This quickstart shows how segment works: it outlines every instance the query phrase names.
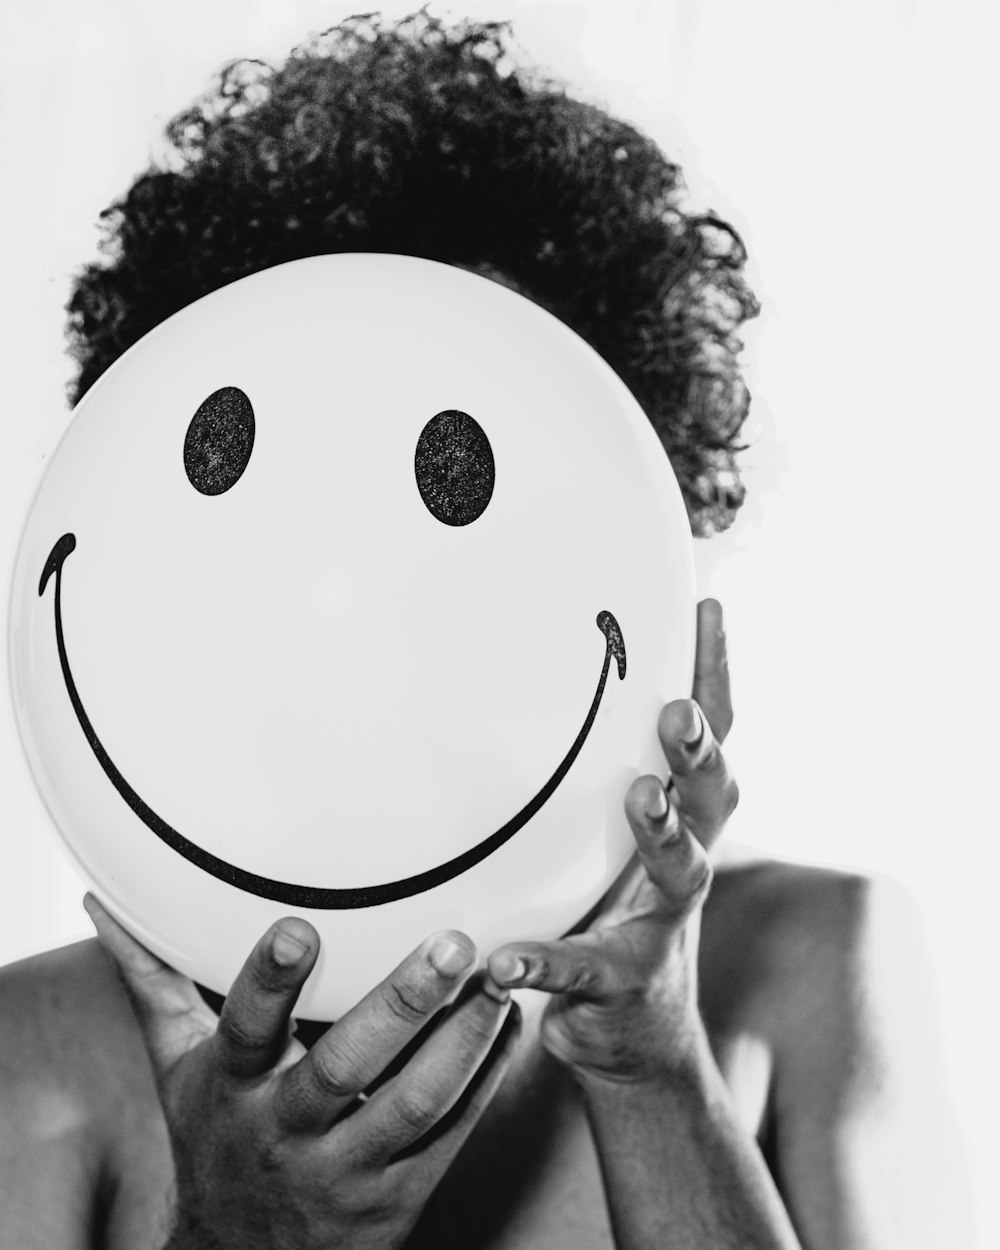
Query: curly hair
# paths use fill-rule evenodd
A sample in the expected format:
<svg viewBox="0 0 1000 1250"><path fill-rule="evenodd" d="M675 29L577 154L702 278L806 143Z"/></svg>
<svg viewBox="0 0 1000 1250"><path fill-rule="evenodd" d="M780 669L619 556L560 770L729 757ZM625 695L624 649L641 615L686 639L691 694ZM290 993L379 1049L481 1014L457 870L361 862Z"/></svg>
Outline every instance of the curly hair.
<svg viewBox="0 0 1000 1250"><path fill-rule="evenodd" d="M70 351L79 368L70 396L76 402L121 353L166 317L218 287L276 264L326 252L367 251L411 254L507 276L579 334L619 373L644 409L671 458L697 536L727 528L744 498L736 458L750 397L739 371L739 326L759 308L742 275L746 252L736 231L713 214L686 213L682 173L648 137L530 70L516 67L509 23L445 23L422 11L395 24L374 15L352 18L299 46L278 69L250 59L229 63L212 90L168 123L166 154L102 214L101 258L77 274L68 306Z"/></svg>

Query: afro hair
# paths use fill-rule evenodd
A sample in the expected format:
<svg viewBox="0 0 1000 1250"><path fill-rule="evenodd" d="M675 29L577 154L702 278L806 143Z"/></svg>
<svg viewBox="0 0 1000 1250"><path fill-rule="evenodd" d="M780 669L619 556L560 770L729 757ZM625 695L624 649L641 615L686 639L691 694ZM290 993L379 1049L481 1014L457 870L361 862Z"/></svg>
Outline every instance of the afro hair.
<svg viewBox="0 0 1000 1250"><path fill-rule="evenodd" d="M736 231L712 213L686 213L682 173L648 137L527 68L517 67L508 23L444 23L423 11L395 24L375 16L353 17L295 49L279 68L246 59L226 66L212 90L168 123L166 154L102 214L101 257L77 274L68 306L70 349L79 369L70 396L76 402L119 355L167 316L222 285L282 262L323 253L365 251L410 254L505 275L584 338L620 375L642 406L671 458L696 536L727 528L744 498L736 458L750 398L739 369L739 326L758 309L743 276L746 252Z"/></svg>

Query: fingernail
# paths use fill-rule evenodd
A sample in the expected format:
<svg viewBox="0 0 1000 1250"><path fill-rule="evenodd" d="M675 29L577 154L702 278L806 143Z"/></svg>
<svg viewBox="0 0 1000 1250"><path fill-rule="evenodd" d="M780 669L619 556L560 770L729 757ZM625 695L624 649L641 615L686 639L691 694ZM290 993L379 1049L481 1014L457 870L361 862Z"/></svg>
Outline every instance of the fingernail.
<svg viewBox="0 0 1000 1250"><path fill-rule="evenodd" d="M688 751L692 752L700 745L705 733L705 723L703 715L697 705L692 705L692 717L690 727L682 734L682 739Z"/></svg>
<svg viewBox="0 0 1000 1250"><path fill-rule="evenodd" d="M272 937L271 950L272 957L277 964L286 967L294 966L306 955L307 949L303 944L282 929L277 927Z"/></svg>
<svg viewBox="0 0 1000 1250"><path fill-rule="evenodd" d="M526 975L527 969L524 960L513 952L508 951L500 954L494 961L494 968L499 979L506 983L513 983L522 981Z"/></svg>
<svg viewBox="0 0 1000 1250"><path fill-rule="evenodd" d="M657 792L653 800L649 805L647 812L649 819L656 821L662 820L666 816L669 809L669 803L665 791L661 788Z"/></svg>
<svg viewBox="0 0 1000 1250"><path fill-rule="evenodd" d="M499 985L490 977L488 976L483 979L482 989L485 994L500 1004L504 1004L510 1001L510 989Z"/></svg>
<svg viewBox="0 0 1000 1250"><path fill-rule="evenodd" d="M449 977L455 977L468 968L473 962L474 956L465 945L459 943L448 937L439 937L433 944L430 954L431 962L438 972Z"/></svg>

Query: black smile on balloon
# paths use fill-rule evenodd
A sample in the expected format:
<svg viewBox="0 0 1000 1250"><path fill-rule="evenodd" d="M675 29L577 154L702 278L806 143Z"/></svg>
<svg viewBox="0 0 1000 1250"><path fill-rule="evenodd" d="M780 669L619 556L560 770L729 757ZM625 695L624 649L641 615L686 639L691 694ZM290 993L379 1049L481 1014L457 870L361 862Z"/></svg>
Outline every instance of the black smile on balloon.
<svg viewBox="0 0 1000 1250"><path fill-rule="evenodd" d="M605 657L596 692L579 734L547 782L511 820L467 851L431 869L405 878L364 887L330 888L280 881L247 871L216 856L183 836L151 809L122 776L102 744L84 708L71 672L63 632L61 597L63 565L76 546L75 535L67 532L56 542L46 562L39 583L39 596L43 594L50 579L55 574L54 616L57 646L66 688L79 723L98 762L122 798L155 835L197 867L239 889L292 906L319 909L353 909L384 904L424 892L453 879L488 857L517 833L550 798L576 759L596 718L613 657L616 661L619 679L625 677L626 659L623 634L613 614L602 610L595 620L606 641Z"/></svg>

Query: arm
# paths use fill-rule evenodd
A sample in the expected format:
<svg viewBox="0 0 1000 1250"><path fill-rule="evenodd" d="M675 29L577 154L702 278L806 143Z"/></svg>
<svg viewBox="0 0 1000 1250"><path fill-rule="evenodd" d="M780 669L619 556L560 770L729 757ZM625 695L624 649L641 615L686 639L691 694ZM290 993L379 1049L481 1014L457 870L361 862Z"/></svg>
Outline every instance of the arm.
<svg viewBox="0 0 1000 1250"><path fill-rule="evenodd" d="M700 605L695 691L698 701L682 700L665 707L658 728L672 778L669 791L654 777L638 778L626 796L626 809L642 867L625 881L588 931L553 943L516 943L492 953L489 967L498 984L533 986L555 994L546 1010L542 1038L549 1052L570 1069L581 1086L600 1161L610 1216L619 1250L712 1246L713 1250L795 1250L799 1243L757 1146L738 1124L707 1042L697 1005L697 957L701 909L712 877L707 851L720 834L737 801L737 790L716 739L726 733L732 720L721 610L712 600Z"/></svg>
<svg viewBox="0 0 1000 1250"><path fill-rule="evenodd" d="M921 919L906 891L888 879L787 867L775 873L764 904L773 914L771 941L784 953L786 990L772 1006L776 1167L785 1201L803 1240L809 1247L849 1247L854 1250L929 1250L974 1245L974 1207L968 1173L943 1075L934 973L926 951Z"/></svg>
<svg viewBox="0 0 1000 1250"><path fill-rule="evenodd" d="M705 1042L692 1057L689 1073L638 1083L582 1081L585 1103L601 1166L616 1245L622 1250L711 1247L715 1250L798 1247L780 1197L756 1145L737 1122L726 1088Z"/></svg>
<svg viewBox="0 0 1000 1250"><path fill-rule="evenodd" d="M771 1049L775 1156L773 1181L755 1143L737 1122L708 1046L697 1006L696 955L708 875L704 851L719 837L737 796L718 744L731 725L728 681L718 604L700 607L695 694L709 724L699 737L695 704L682 701L665 708L658 727L673 781L669 801L655 777L636 781L625 800L642 867L628 888L619 889L588 932L553 943L516 944L494 953L489 964L500 983L534 985L552 992L542 1037L553 1056L571 1069L581 1087L598 1152L618 1249L804 1247L814 1250L928 1250L971 1243L971 1205L942 1084L933 1010L933 984L911 908L896 888L855 876L788 866L766 874L767 884L742 902L746 920L713 932L712 941L753 943L753 967L767 972L754 1029ZM512 977L519 956L524 976Z"/></svg>

